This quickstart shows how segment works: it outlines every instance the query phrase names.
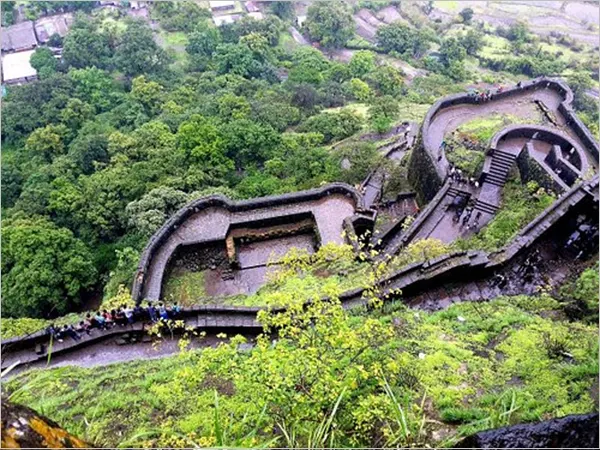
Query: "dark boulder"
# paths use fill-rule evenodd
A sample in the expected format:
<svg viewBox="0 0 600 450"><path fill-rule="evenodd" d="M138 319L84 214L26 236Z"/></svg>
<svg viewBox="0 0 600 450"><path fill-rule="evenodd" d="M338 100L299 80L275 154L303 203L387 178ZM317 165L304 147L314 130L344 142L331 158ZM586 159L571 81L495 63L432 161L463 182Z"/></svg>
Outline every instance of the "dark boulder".
<svg viewBox="0 0 600 450"><path fill-rule="evenodd" d="M531 424L522 424L480 432L465 438L457 444L455 448L479 448L483 449L500 448L599 448L599 417L597 413L582 415L573 415Z"/></svg>

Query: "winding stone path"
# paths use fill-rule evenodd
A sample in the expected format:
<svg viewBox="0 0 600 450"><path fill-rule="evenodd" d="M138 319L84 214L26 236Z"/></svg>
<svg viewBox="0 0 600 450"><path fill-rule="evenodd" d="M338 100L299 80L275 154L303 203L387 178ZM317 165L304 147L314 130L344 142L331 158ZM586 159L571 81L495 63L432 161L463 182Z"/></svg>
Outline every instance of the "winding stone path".
<svg viewBox="0 0 600 450"><path fill-rule="evenodd" d="M423 125L423 149L417 150L426 152L438 177L446 183L408 230L396 237L388 239L387 244L382 250L386 253L393 254L412 241L428 238L434 238L449 243L460 237L464 238L485 226L493 217L501 205L502 190L511 169L522 152L526 152L554 182L554 186L559 192L567 190L571 184L560 178L547 162L547 158L558 142L562 147L554 150L564 167L563 176L571 163L563 161L570 149L575 149L580 168L571 167L570 171L576 174L571 178L583 178L592 169L597 172L598 166L598 144L592 140L585 143L581 140L582 124L574 122L573 112L563 107L571 102L572 94L565 84L553 80L538 79L524 84L522 88L511 88L485 102L478 102L462 93L439 100L429 111ZM526 121L541 113L546 115L554 127L547 127L536 125L512 125L497 133L492 139L482 174L479 180L480 186L477 190L470 186L448 186L451 181L446 179L449 165L445 152L441 147L444 138L469 121L496 114L508 114L522 118ZM474 201L474 211L481 214L477 226L468 230L453 221L454 213L450 206L460 191Z"/></svg>
<svg viewBox="0 0 600 450"><path fill-rule="evenodd" d="M414 307L430 310L444 308L456 301L489 299L502 294L533 294L544 276L557 282L573 272L573 256L561 251L574 223L573 216L594 220L598 217L598 175L574 187L561 186L565 191L558 200L523 229L515 239L499 252L488 254L484 252L459 252L407 266L378 282L386 293L400 288L403 292L401 300ZM413 240L432 236L448 243L461 234L460 228L449 222L448 206L457 195L471 196L482 215L481 226L492 217L499 205L501 190L518 155L526 151L538 162L544 162L552 150L562 159L566 149L554 144L550 150L546 138L556 138L564 130L570 137L564 141L578 149L582 166L598 167L598 145L565 104L571 93L564 85L554 82L553 89L539 88L539 80L523 92L504 93L504 97L484 104L460 104L465 96L451 96L435 104L426 117L423 128L423 150L431 156L436 171L445 177L445 155L438 161L439 145L444 135L472 118L477 107L483 107L487 114L498 112L497 105L507 108L511 98L526 113L532 102L540 101L554 113L559 131L550 133L531 126L509 127L495 136L485 162L479 190L468 186L453 186L447 181L428 205L404 233L396 225L385 237L384 251L391 255ZM152 237L142 257L133 290L134 299L159 298L165 266L178 246L225 240L231 224L246 227L253 222L281 224L282 218L291 217L304 221L310 216L315 221L321 242L342 242L342 231L348 231L354 221L372 224L374 212L368 208L377 202L385 176L384 170L377 170L363 183L369 193L366 200L349 186L338 183L310 191L233 203L222 196L214 196L192 202L176 214ZM85 336L81 341L56 343L54 350L56 363L91 365L96 363L98 358L111 361L149 357L143 348L128 350L111 349L94 353L95 346L126 333L142 333L142 324L135 324L132 330L115 329L98 335ZM259 308L222 307L197 307L184 311L186 326L202 330L227 330L254 335L262 330L255 319ZM48 356L35 353L33 347L47 339L42 332L29 337L2 340L3 368L15 362L23 367L41 364ZM524 259L534 248L542 252L543 264L536 278L526 282L520 278L518 269ZM362 288L341 294L341 302L347 308L365 305ZM253 265L257 258L263 260L268 248L260 243L254 253L242 255L242 263L250 270L262 267ZM398 159L414 140L413 134L406 143L397 141L386 150L386 157ZM490 275L504 272L510 281L501 288L490 285ZM304 238L296 238L291 245L305 245Z"/></svg>

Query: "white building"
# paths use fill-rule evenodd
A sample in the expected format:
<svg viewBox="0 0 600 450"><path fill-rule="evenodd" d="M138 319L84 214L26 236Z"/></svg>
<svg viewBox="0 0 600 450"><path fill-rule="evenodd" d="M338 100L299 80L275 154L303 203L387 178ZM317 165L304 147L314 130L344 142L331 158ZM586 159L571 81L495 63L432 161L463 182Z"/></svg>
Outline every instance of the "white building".
<svg viewBox="0 0 600 450"><path fill-rule="evenodd" d="M223 25L224 24L231 24L237 21L241 18L241 16L236 14L228 14L230 15L213 16L213 20L216 26L218 27Z"/></svg>
<svg viewBox="0 0 600 450"><path fill-rule="evenodd" d="M2 78L4 83L9 84L19 84L31 81L37 79L37 73L30 63L30 57L36 51L31 50L2 55Z"/></svg>
<svg viewBox="0 0 600 450"><path fill-rule="evenodd" d="M262 13L260 12L251 12L247 15L257 20L262 20L264 17Z"/></svg>

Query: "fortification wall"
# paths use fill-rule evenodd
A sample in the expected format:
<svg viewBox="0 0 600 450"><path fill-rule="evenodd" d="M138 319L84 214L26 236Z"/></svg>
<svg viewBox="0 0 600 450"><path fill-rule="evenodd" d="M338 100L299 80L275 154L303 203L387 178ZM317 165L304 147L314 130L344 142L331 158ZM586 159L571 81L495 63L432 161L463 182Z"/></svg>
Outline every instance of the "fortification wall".
<svg viewBox="0 0 600 450"><path fill-rule="evenodd" d="M564 116L566 123L581 140L594 159L597 165L600 149L592 134L576 115L572 108L573 94L568 85L561 80L555 79L538 78L529 82L524 82L520 88L515 86L506 89L499 93L494 94L493 98L490 102L508 98L521 96L528 91L534 91L538 89L552 89L562 96L563 100L558 107L558 111ZM410 180L416 190L422 198L428 201L435 195L434 189L439 189L446 175L446 166L443 159L439 159L439 148L432 148L426 139L422 139L420 144L413 152L411 164L412 171L417 170L426 170L425 175L413 174ZM469 96L466 92L445 97L437 101L429 110L424 119L421 130L421 136L427 136L434 117L444 109L461 105L469 105L482 104L475 96ZM521 125L510 127L515 129L527 126ZM425 157L429 162L422 161ZM431 181L435 176L436 182Z"/></svg>
<svg viewBox="0 0 600 450"><path fill-rule="evenodd" d="M195 200L182 208L169 219L150 239L140 258L132 289L132 298L139 303L143 298L144 288L147 278L151 262L163 245L193 216L210 208L218 208L229 213L248 212L248 221L257 220L260 218L255 216L251 213L255 210L278 207L282 209L281 215L288 213L287 208L289 206L289 214L296 213L291 209L295 205L320 200L332 195L341 195L351 198L355 206L355 211L374 217L374 212L370 212L365 209L362 196L352 187L343 183L333 183L321 188L282 195L266 197L243 201L232 201L221 195L216 195Z"/></svg>
<svg viewBox="0 0 600 450"><path fill-rule="evenodd" d="M459 279L469 280L489 276L499 269L511 263L521 254L528 250L550 231L560 220L565 218L572 212L577 213L588 208L591 203L597 204L599 179L597 174L593 179L573 187L525 227L510 243L498 252L488 253L481 251L465 251L455 252L427 261L415 263L404 267L378 282L384 296L389 294L389 299L397 299L396 289L402 289L402 297L437 288L444 283L453 282ZM198 306L183 309L181 315L186 321L186 325L196 329L231 330L238 333L252 331L259 333L262 329L255 316L263 308L255 307L211 306ZM38 355L34 352L36 344L47 344L48 338L43 331L28 336L18 337L2 340L2 369L16 361L20 365L47 358L47 354ZM113 337L134 331L142 332L143 324L135 324L133 328L117 328L90 336L84 336L80 342L68 341L54 344L53 353L60 354ZM339 298L345 308L365 305L366 301L363 297L364 289L358 288L343 293ZM274 308L275 313L284 308Z"/></svg>

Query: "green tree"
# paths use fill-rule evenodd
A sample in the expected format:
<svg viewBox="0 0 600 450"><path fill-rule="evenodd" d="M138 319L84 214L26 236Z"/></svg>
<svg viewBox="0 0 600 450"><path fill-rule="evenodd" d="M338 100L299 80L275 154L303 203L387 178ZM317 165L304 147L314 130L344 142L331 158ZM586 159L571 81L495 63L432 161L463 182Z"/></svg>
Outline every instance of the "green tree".
<svg viewBox="0 0 600 450"><path fill-rule="evenodd" d="M235 161L236 167L243 168L250 166L259 166L271 157L272 153L281 140L280 136L271 126L259 124L252 120L248 119L236 119L230 121L227 125L221 128L227 151L227 156Z"/></svg>
<svg viewBox="0 0 600 450"><path fill-rule="evenodd" d="M167 2L159 2L153 5L153 10L157 13L161 26L168 31L178 31L191 32L198 23L211 17L210 12L206 8L202 8L194 2L189 1Z"/></svg>
<svg viewBox="0 0 600 450"><path fill-rule="evenodd" d="M168 187L160 187L152 190L139 199L128 204L125 211L127 219L128 226L133 230L140 233L145 237L149 237L155 232L176 212L189 200L189 195L182 191Z"/></svg>
<svg viewBox="0 0 600 450"><path fill-rule="evenodd" d="M338 48L343 47L346 43L354 34L354 22L351 12L346 3L339 1L333 2L316 2L311 4L308 9L305 26L312 40L317 41L326 48Z"/></svg>
<svg viewBox="0 0 600 450"><path fill-rule="evenodd" d="M324 142L328 143L335 140L340 140L348 137L359 131L362 127L363 120L355 113L346 109L344 109L337 113L327 112L323 112L315 116L309 118L301 127L303 131L321 133L324 137Z"/></svg>
<svg viewBox="0 0 600 450"><path fill-rule="evenodd" d="M110 67L113 54L108 35L100 32L96 23L82 16L78 16L75 21L72 28L64 39L64 45L62 55L62 59L67 67L83 68L88 67L95 67L101 69L106 69Z"/></svg>
<svg viewBox="0 0 600 450"><path fill-rule="evenodd" d="M68 150L68 156L75 164L79 173L90 174L95 171L98 164L103 164L108 163L108 137L111 131L109 127L99 123L89 121L80 130L76 137L70 144Z"/></svg>
<svg viewBox="0 0 600 450"><path fill-rule="evenodd" d="M53 33L49 38L47 45L50 47L62 47L63 45L63 38L60 34L56 33Z"/></svg>
<svg viewBox="0 0 600 450"><path fill-rule="evenodd" d="M475 56L480 49L484 46L483 33L477 30L470 30L464 35L459 37L459 43L465 48L467 55Z"/></svg>
<svg viewBox="0 0 600 450"><path fill-rule="evenodd" d="M77 240L69 230L58 228L49 221L42 219L17 219L2 222L2 302L3 314L9 317L53 317L68 312L81 301L81 295L96 282L96 271L93 265L90 252L81 241Z"/></svg>
<svg viewBox="0 0 600 450"><path fill-rule="evenodd" d="M343 167L340 173L340 180L348 183L352 185L356 185L361 183L371 171L381 164L382 158L375 145L365 142L353 142L343 146L336 151L335 156L338 162L338 167Z"/></svg>
<svg viewBox="0 0 600 450"><path fill-rule="evenodd" d="M185 160L192 164L189 172L198 171L204 174L204 181L208 182L213 185L223 182L223 178L235 168L232 159L227 156L226 139L217 124L213 119L208 119L199 115L193 115L190 119L182 123L179 128L177 134L177 147L185 154ZM188 181L188 184L198 188L196 181ZM193 175L190 180L194 179Z"/></svg>
<svg viewBox="0 0 600 450"><path fill-rule="evenodd" d="M155 115L159 109L163 100L164 90L163 86L154 81L148 81L144 75L133 78L132 83L131 96L145 107L146 111L149 116Z"/></svg>
<svg viewBox="0 0 600 450"><path fill-rule="evenodd" d="M264 97L254 99L251 104L252 108L252 114L257 120L263 124L271 126L279 132L283 132L289 127L298 124L300 120L300 113L299 109L291 105L286 100L274 95L265 94Z"/></svg>
<svg viewBox="0 0 600 450"><path fill-rule="evenodd" d="M526 43L530 41L530 34L529 29L526 23L521 21L518 21L510 26L507 34L507 38L512 41L513 41L517 44L522 44Z"/></svg>
<svg viewBox="0 0 600 450"><path fill-rule="evenodd" d="M93 106L96 112L103 112L109 110L119 99L119 95L115 83L108 72L99 69L95 67L80 69L70 69L68 75L74 86L76 95L82 100Z"/></svg>
<svg viewBox="0 0 600 450"><path fill-rule="evenodd" d="M14 1L2 1L0 3L1 23L3 27L9 26L14 23L14 9L16 2Z"/></svg>
<svg viewBox="0 0 600 450"><path fill-rule="evenodd" d="M222 42L221 36L219 30L214 27L210 26L196 31L189 35L188 43L186 47L186 51L190 56L192 67L196 70L204 71L211 66L212 57L216 51L217 48Z"/></svg>
<svg viewBox="0 0 600 450"><path fill-rule="evenodd" d="M158 73L165 69L167 61L165 52L160 48L154 39L152 31L148 25L141 21L134 20L130 22L121 37L114 54L115 66L128 76L132 77L137 75L144 74Z"/></svg>
<svg viewBox="0 0 600 450"><path fill-rule="evenodd" d="M330 68L330 64L320 51L316 49L308 47L304 47L295 51L292 57L293 65L289 72L288 81L291 83L307 83L317 85L324 81L325 72Z"/></svg>
<svg viewBox="0 0 600 450"><path fill-rule="evenodd" d="M401 72L395 68L389 65L381 65L367 77L367 81L380 95L389 95L397 97L401 95L404 84Z"/></svg>
<svg viewBox="0 0 600 450"><path fill-rule="evenodd" d="M241 119L246 118L250 115L251 109L250 103L244 97L235 95L231 93L227 93L217 99L219 117L225 121L233 119Z"/></svg>
<svg viewBox="0 0 600 450"><path fill-rule="evenodd" d="M411 28L407 25L400 23L393 23L378 28L376 36L378 45L385 52L395 51L410 57L420 58L429 48L429 38L427 34L420 30L416 30Z"/></svg>
<svg viewBox="0 0 600 450"><path fill-rule="evenodd" d="M365 102L371 97L372 93L367 83L357 78L350 79L350 89L355 99L360 102Z"/></svg>
<svg viewBox="0 0 600 450"><path fill-rule="evenodd" d="M42 48L37 48L30 58L30 63L33 68L37 71L41 78L45 78L53 73L57 70L58 66L58 62L51 50L45 47L40 47Z"/></svg>
<svg viewBox="0 0 600 450"><path fill-rule="evenodd" d="M45 127L37 129L30 135L25 144L25 149L31 156L40 156L49 162L55 157L64 153L65 148L65 144L64 140L67 133L67 128L61 124L59 125L48 125Z"/></svg>
<svg viewBox="0 0 600 450"><path fill-rule="evenodd" d="M226 43L218 46L215 53L214 58L217 68L218 74L233 74L248 78L259 73L262 67L260 63L254 59L255 56L253 52L247 45Z"/></svg>
<svg viewBox="0 0 600 450"><path fill-rule="evenodd" d="M20 195L24 179L17 156L14 152L3 152L2 157L2 163L0 167L1 171L1 191L2 195L1 199L3 207L7 209L13 206Z"/></svg>
<svg viewBox="0 0 600 450"><path fill-rule="evenodd" d="M83 124L94 116L95 112L94 107L78 98L72 98L61 112L60 117L61 122L73 131L75 131L80 128Z"/></svg>
<svg viewBox="0 0 600 450"><path fill-rule="evenodd" d="M368 112L370 124L378 133L383 133L389 130L390 127L399 114L399 104L392 96L384 96L382 97L376 97L371 104Z"/></svg>
<svg viewBox="0 0 600 450"><path fill-rule="evenodd" d="M467 7L460 11L459 15L461 16L464 22L465 23L469 25L473 17L474 13L474 12L471 8Z"/></svg>
<svg viewBox="0 0 600 450"><path fill-rule="evenodd" d="M366 75L374 70L376 66L375 55L372 51L359 50L352 57L349 63L349 67L350 73L354 78L362 78Z"/></svg>
<svg viewBox="0 0 600 450"><path fill-rule="evenodd" d="M269 3L270 10L273 14L277 15L280 19L285 20L292 19L294 16L294 10L293 3L288 1L273 1Z"/></svg>
<svg viewBox="0 0 600 450"><path fill-rule="evenodd" d="M210 57L213 55L217 47L222 42L219 29L208 25L208 27L196 31L190 34L186 50L189 54Z"/></svg>
<svg viewBox="0 0 600 450"><path fill-rule="evenodd" d="M466 57L466 50L461 44L459 40L455 38L447 38L441 44L439 52L441 57L441 63L448 67L451 63L456 61L459 62L463 61Z"/></svg>

